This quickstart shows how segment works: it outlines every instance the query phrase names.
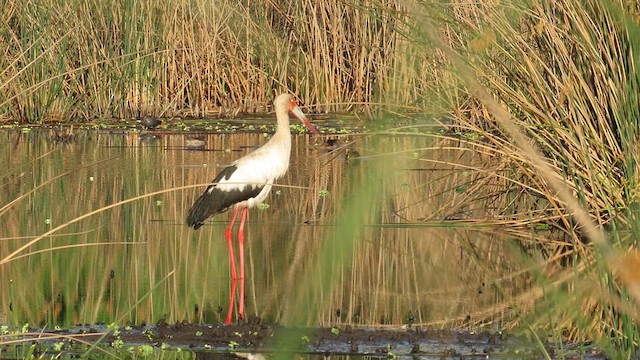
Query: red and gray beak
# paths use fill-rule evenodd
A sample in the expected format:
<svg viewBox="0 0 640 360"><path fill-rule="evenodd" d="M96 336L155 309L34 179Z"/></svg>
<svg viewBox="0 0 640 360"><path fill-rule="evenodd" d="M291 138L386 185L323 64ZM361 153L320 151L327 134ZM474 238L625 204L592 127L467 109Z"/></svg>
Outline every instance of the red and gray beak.
<svg viewBox="0 0 640 360"><path fill-rule="evenodd" d="M291 109L291 113L299 119L300 119L305 126L313 133L317 135L321 134L320 133L312 123L308 120L306 116L298 106L296 106Z"/></svg>

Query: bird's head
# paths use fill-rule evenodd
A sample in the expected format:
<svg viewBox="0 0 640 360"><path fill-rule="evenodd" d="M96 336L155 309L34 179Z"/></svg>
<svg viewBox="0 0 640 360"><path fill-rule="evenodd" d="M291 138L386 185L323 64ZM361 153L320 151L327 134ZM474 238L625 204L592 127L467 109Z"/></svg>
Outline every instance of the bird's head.
<svg viewBox="0 0 640 360"><path fill-rule="evenodd" d="M306 116L298 106L294 97L291 94L285 93L280 95L275 99L274 104L277 113L283 109L292 114L300 120L309 130L315 134L320 134L314 125L308 120Z"/></svg>

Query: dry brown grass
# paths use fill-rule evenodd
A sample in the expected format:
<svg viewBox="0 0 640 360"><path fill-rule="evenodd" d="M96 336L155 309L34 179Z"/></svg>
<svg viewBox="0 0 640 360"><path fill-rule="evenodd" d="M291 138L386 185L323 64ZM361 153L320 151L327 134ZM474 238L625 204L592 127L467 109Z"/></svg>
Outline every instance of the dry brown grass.
<svg viewBox="0 0 640 360"><path fill-rule="evenodd" d="M440 8L438 14L447 22L427 21L415 25L415 30L431 40L433 59L447 59L439 68L457 76L456 88L441 90L457 96L448 110L456 125L446 125L453 131L461 131L466 145L487 158L484 166L469 170L472 174L462 202L453 201L430 218L466 207L485 210L483 215L468 213L476 224L508 226L523 245L523 251L536 257L526 261L546 289L539 311L530 320L532 328L564 332L572 338L609 340L608 335L615 334L611 343L634 347L635 324L638 318L635 278L621 282L615 274L620 269L619 262L635 265L635 256L626 253L636 247L636 239L623 233L634 231L636 219L633 210L637 200L638 127L636 59L633 36L639 27L614 4L565 0L503 6L487 2ZM559 231L561 236L550 237L539 230L547 229ZM629 293L633 300L625 301Z"/></svg>
<svg viewBox="0 0 640 360"><path fill-rule="evenodd" d="M416 84L412 77L425 75L402 59L414 56L405 54L407 43L401 42L396 28L401 25L392 14L398 14L399 5L395 1L346 3L342 2L288 1L262 1L230 2L138 2L131 6L118 2L68 2L60 5L49 1L39 1L37 6L23 6L18 0L5 3L0 30L0 51L5 54L0 60L0 111L7 120L39 122L59 120L70 121L98 118L119 118L149 115L206 117L248 112L263 112L275 94L288 90L299 96L316 111L372 110L389 96L391 100L414 101L417 94L410 84Z"/></svg>

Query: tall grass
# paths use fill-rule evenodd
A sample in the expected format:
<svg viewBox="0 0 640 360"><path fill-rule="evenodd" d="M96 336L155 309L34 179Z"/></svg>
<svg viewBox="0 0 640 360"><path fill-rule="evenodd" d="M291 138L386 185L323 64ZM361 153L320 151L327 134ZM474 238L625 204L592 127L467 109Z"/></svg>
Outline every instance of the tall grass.
<svg viewBox="0 0 640 360"><path fill-rule="evenodd" d="M632 269L637 269L636 221L638 145L638 75L636 67L639 31L636 14L622 3L565 0L553 2L539 1L502 6L490 2L461 4L423 4L421 11L435 15L429 21L409 22L416 45L420 44L429 64L434 64L430 73L447 72L457 81L440 91L457 96L448 111L454 124L450 129L478 134L464 140L490 159L486 167L476 170L473 185L467 188L465 201L451 203L469 207L490 203L487 213L474 222L508 225L527 255L538 285L545 292L541 302L525 319L533 329L579 340L597 339L608 349L621 348L632 353L637 345L637 276ZM552 229L551 236L545 236L541 229ZM608 231L605 239L601 231Z"/></svg>
<svg viewBox="0 0 640 360"><path fill-rule="evenodd" d="M0 29L0 50L4 55L0 61L0 111L5 119L35 122L58 120L72 121L99 118L119 118L146 115L181 116L213 116L232 113L262 111L276 93L288 90L295 93L318 111L331 111L358 108L370 109L392 91L395 98L401 97L397 84L409 83L416 70L410 66L394 71L400 64L396 53L398 34L394 30L396 19L371 5L393 10L399 6L393 1L378 2L358 1L348 6L341 2L290 1L276 2L267 0L251 1L124 2L76 1L58 3L50 0L27 3L11 0L5 2Z"/></svg>

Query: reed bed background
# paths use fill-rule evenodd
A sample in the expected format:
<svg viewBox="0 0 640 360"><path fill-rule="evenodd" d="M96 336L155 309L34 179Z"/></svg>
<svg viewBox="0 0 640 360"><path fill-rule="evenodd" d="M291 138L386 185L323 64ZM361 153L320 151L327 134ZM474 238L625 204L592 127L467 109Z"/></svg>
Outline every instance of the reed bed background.
<svg viewBox="0 0 640 360"><path fill-rule="evenodd" d="M477 224L503 224L517 237L539 283L545 290L545 295L527 322L529 326L578 340L599 339L609 346L633 350L637 347L638 298L634 290L637 285L637 223L635 209L638 181L638 75L636 65L638 49L637 3L565 0L554 2L511 3L507 6L490 2L470 3L459 7L428 3L422 10L440 15L440 20L430 20L414 25L412 33L422 34L424 48L440 51L447 60L452 72L459 75L454 109L450 113L453 121L443 123L457 138L461 137L493 161L477 171L475 181L466 193L467 200L458 204L470 207L495 199L510 198L508 206L491 207L489 213L474 219ZM524 143L510 128L513 124L529 139ZM548 229L554 236L540 236L539 229ZM527 150L531 143L541 156ZM607 232L607 239L597 234L599 230ZM571 204L576 200L582 211ZM550 171L542 170L544 162ZM589 217L580 217L583 210Z"/></svg>
<svg viewBox="0 0 640 360"><path fill-rule="evenodd" d="M393 92L394 99L415 100L415 90L405 86L406 95L398 85L416 82L410 78L421 74L407 61L398 61L397 43L401 43L395 17L380 9L395 11L399 6L395 1L354 3L348 6L341 2L247 0L242 2L230 1L93 2L73 1L61 3L5 1L0 32L0 49L4 55L0 60L1 112L5 119L33 122L43 122L55 120L78 121L99 118L123 118L147 115L208 117L239 112L263 112L275 94L289 89L318 111L369 109L384 101L385 94Z"/></svg>

